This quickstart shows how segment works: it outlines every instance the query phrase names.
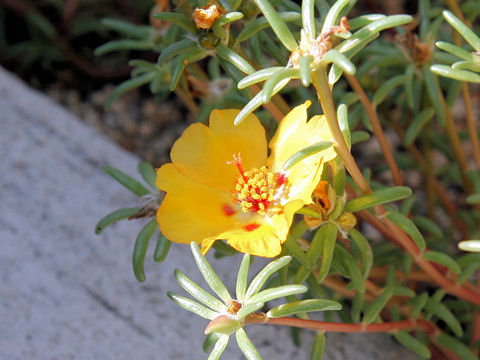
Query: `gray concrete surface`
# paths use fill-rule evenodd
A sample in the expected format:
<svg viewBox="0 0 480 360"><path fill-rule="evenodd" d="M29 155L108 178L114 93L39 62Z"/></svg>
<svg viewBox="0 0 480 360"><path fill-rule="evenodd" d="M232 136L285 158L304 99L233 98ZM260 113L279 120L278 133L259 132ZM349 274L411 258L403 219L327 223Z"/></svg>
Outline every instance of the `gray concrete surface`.
<svg viewBox="0 0 480 360"><path fill-rule="evenodd" d="M133 205L135 198L101 172L100 165L110 164L132 174L139 160L80 122L70 113L39 93L30 89L17 78L0 68L0 335L0 359L16 360L41 359L119 359L200 359L208 357L200 350L206 321L175 306L166 296L167 289L183 293L173 279L172 270L178 267L194 278L198 278L188 248L181 245L174 245L165 263L156 265L148 252L146 263L147 282L140 284L134 278L131 267L131 253L135 236L141 226L141 222L119 223L106 230L100 237L93 234L94 225L99 218L116 208ZM413 355L383 335L355 335L329 334L325 359L411 359ZM265 359L308 359L312 336L306 333L302 348L295 348L290 341L288 329L270 326L253 326L245 329ZM231 289L235 285L230 259L212 263ZM233 339L222 359L242 359ZM241 258L234 258L235 270Z"/></svg>

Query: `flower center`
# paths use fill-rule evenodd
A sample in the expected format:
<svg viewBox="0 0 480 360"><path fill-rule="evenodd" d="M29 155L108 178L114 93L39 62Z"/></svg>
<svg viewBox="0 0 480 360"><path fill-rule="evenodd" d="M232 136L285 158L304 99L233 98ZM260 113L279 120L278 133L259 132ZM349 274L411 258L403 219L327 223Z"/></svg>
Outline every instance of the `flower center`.
<svg viewBox="0 0 480 360"><path fill-rule="evenodd" d="M255 168L245 171L243 169L240 156L234 156L234 160L232 163L236 165L240 173L232 191L232 197L240 206L243 212L256 212L261 215L265 215L268 210L281 204L279 200L286 192L287 176L283 173L275 173L270 171L264 166L259 169Z"/></svg>

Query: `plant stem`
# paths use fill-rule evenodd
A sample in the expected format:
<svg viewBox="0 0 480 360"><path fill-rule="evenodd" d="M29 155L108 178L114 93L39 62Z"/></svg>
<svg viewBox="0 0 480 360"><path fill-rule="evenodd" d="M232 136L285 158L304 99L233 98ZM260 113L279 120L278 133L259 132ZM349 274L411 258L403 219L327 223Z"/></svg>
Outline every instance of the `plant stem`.
<svg viewBox="0 0 480 360"><path fill-rule="evenodd" d="M392 174L395 184L399 186L404 185L403 178L394 158L391 147L384 133L374 106L369 99L356 77L345 73L344 75L353 89L359 96L361 102L372 124L373 132L378 141L383 154Z"/></svg>
<svg viewBox="0 0 480 360"><path fill-rule="evenodd" d="M351 153L346 143L337 120L337 115L330 86L328 83L325 67L320 67L312 72L312 82L315 88L330 130L333 136L335 143L335 147L343 160L346 168L362 192L362 193L367 194L371 192L370 186L365 179Z"/></svg>

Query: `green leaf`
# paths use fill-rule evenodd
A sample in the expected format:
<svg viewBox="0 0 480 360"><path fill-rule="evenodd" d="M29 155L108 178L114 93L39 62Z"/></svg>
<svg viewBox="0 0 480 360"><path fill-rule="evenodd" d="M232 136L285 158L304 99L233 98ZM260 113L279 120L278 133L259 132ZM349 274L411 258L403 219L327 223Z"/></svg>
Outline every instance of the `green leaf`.
<svg viewBox="0 0 480 360"><path fill-rule="evenodd" d="M140 211L141 207L133 207L131 208L124 208L116 210L110 213L104 217L96 224L95 229L95 234L97 235L101 234L106 227L120 220L126 219Z"/></svg>
<svg viewBox="0 0 480 360"><path fill-rule="evenodd" d="M297 239L304 233L308 230L308 225L303 221L299 221L292 225L286 241L283 245L287 252L293 255L302 265L306 265L310 266L307 258L305 253L302 249L297 242Z"/></svg>
<svg viewBox="0 0 480 360"><path fill-rule="evenodd" d="M108 165L103 165L102 170L128 189L138 196L142 196L146 195L151 192L146 188L139 182L133 178L119 170L115 168Z"/></svg>
<svg viewBox="0 0 480 360"><path fill-rule="evenodd" d="M319 311L338 310L342 310L342 305L337 302L332 300L316 299L308 299L289 303L280 305L275 307L267 312L267 316L275 318L276 317L281 317L290 315L295 314L300 314Z"/></svg>
<svg viewBox="0 0 480 360"><path fill-rule="evenodd" d="M213 346L218 340L220 338L220 334L216 333L211 333L207 335L202 345L202 348L205 353L208 353Z"/></svg>
<svg viewBox="0 0 480 360"><path fill-rule="evenodd" d="M452 13L450 11L444 10L442 14L447 21L476 51L480 51L480 38L465 24Z"/></svg>
<svg viewBox="0 0 480 360"><path fill-rule="evenodd" d="M475 72L480 72L480 63L478 63L478 60L480 60L480 56L477 56L478 59L477 62L467 61L459 61L452 64L452 68L454 69L463 70L467 70Z"/></svg>
<svg viewBox="0 0 480 360"><path fill-rule="evenodd" d="M284 68L280 70L271 75L271 76L265 83L262 91L263 95L262 99L263 103L268 103L273 95L274 90L278 83L283 82L281 81L296 79L300 78L300 73L298 69L290 69Z"/></svg>
<svg viewBox="0 0 480 360"><path fill-rule="evenodd" d="M192 300L177 294L171 291L168 291L167 294L171 300L175 302L177 305L186 310L194 313L206 319L212 320L218 316L218 313L209 309L206 307Z"/></svg>
<svg viewBox="0 0 480 360"><path fill-rule="evenodd" d="M279 67L271 67L257 71L256 72L252 74L247 76L240 81L239 80L238 85L237 84L238 89L243 89L248 87L252 85L266 80L272 76L275 73L280 70L286 68L282 67L278 66Z"/></svg>
<svg viewBox="0 0 480 360"><path fill-rule="evenodd" d="M473 53L466 50L461 47L443 41L439 41L434 44L440 49L450 53L463 59L467 61L474 61L474 57Z"/></svg>
<svg viewBox="0 0 480 360"><path fill-rule="evenodd" d="M246 290L247 286L248 277L250 262L250 256L249 254L245 254L242 260L237 276L236 291L237 300L242 303L245 297Z"/></svg>
<svg viewBox="0 0 480 360"><path fill-rule="evenodd" d="M316 154L331 147L334 143L327 141L321 141L315 144L304 148L296 152L284 163L283 167L284 171L289 169L296 164L301 161L308 157Z"/></svg>
<svg viewBox="0 0 480 360"><path fill-rule="evenodd" d="M149 72L132 78L123 82L115 88L115 90L111 93L104 106L107 111L116 99L120 96L129 91L135 88L139 87L148 83L152 81L156 74L155 72Z"/></svg>
<svg viewBox="0 0 480 360"><path fill-rule="evenodd" d="M434 222L428 218L423 216L414 216L413 219L414 223L421 229L428 232L433 236L439 239L443 238L443 233L440 227Z"/></svg>
<svg viewBox="0 0 480 360"><path fill-rule="evenodd" d="M133 264L133 270L136 278L140 283L145 281L144 267L143 269L144 260L149 241L150 239L158 228L157 219L153 219L145 225L137 236L133 252L132 262Z"/></svg>
<svg viewBox="0 0 480 360"><path fill-rule="evenodd" d="M126 36L128 36L140 39L147 38L152 34L153 30L150 26L141 26L135 25L129 22L117 19L109 18L105 18L101 20L102 25L103 25Z"/></svg>
<svg viewBox="0 0 480 360"><path fill-rule="evenodd" d="M349 127L348 112L348 108L346 104L342 103L338 106L337 111L337 117L342 134L345 139L346 142L349 149L351 148L351 135Z"/></svg>
<svg viewBox="0 0 480 360"><path fill-rule="evenodd" d="M338 19L342 11L350 2L350 0L338 0L331 6L324 20L323 25L321 32L322 33L327 33L331 28L333 26L338 22Z"/></svg>
<svg viewBox="0 0 480 360"><path fill-rule="evenodd" d="M370 133L366 132L368 131L363 131L359 130L361 131L355 131L351 132L351 144L354 145L360 142L362 142L366 141L370 139Z"/></svg>
<svg viewBox="0 0 480 360"><path fill-rule="evenodd" d="M350 31L352 31L365 26L369 24L374 21L379 20L386 17L385 15L381 14L365 14L367 15L362 15L349 20L349 23Z"/></svg>
<svg viewBox="0 0 480 360"><path fill-rule="evenodd" d="M140 162L137 169L139 173L140 173L142 177L149 186L156 190L157 188L155 182L156 184L156 175L155 170L152 165L148 162Z"/></svg>
<svg viewBox="0 0 480 360"><path fill-rule="evenodd" d="M208 358L208 360L218 360L225 349L227 345L229 340L229 336L227 335L220 335L220 336Z"/></svg>
<svg viewBox="0 0 480 360"><path fill-rule="evenodd" d="M224 28L224 26L232 22L239 20L243 18L244 14L240 12L230 12L228 13L223 15L216 19L213 25L212 30L215 35L220 39L225 39L227 34Z"/></svg>
<svg viewBox="0 0 480 360"><path fill-rule="evenodd" d="M364 314L363 319L363 323L368 324L372 323L377 317L388 302L393 296L393 291L389 288L384 288L382 292L367 308Z"/></svg>
<svg viewBox="0 0 480 360"><path fill-rule="evenodd" d="M336 243L337 231L336 226L332 224L325 224L317 233L323 228L325 229L320 235L326 234L320 237L322 241L321 245L322 253L321 252L322 261L316 277L317 283L322 283L326 276L327 276L331 266L332 261Z"/></svg>
<svg viewBox="0 0 480 360"><path fill-rule="evenodd" d="M170 91L174 91L187 65L203 59L203 58L207 57L209 53L206 50L198 48L194 48L183 52L175 58L173 62L174 64L171 81L169 85Z"/></svg>
<svg viewBox="0 0 480 360"><path fill-rule="evenodd" d="M250 303L250 298L258 293L262 287L269 277L277 271L291 262L292 258L289 256L284 256L271 262L264 267L255 277L251 282L249 286L245 295L245 300L248 300Z"/></svg>
<svg viewBox="0 0 480 360"><path fill-rule="evenodd" d="M362 261L362 274L364 279L367 279L370 273L371 269L373 265L374 258L372 249L367 239L357 230L353 228L349 232L350 237L358 248L360 252Z"/></svg>
<svg viewBox="0 0 480 360"><path fill-rule="evenodd" d="M157 64L161 66L175 56L183 52L198 48L198 45L190 39L183 39L171 44L162 50L160 56L158 57Z"/></svg>
<svg viewBox="0 0 480 360"><path fill-rule="evenodd" d="M431 66L430 68L433 73L446 77L461 81L476 83L480 83L480 75L470 71L464 70L454 69L448 66L444 65L436 65Z"/></svg>
<svg viewBox="0 0 480 360"><path fill-rule="evenodd" d="M227 305L231 303L232 299L228 291L223 283L219 278L203 255L201 253L196 243L192 242L190 245L191 250L197 266L205 280L209 286Z"/></svg>
<svg viewBox="0 0 480 360"><path fill-rule="evenodd" d="M447 348L453 351L453 353L457 355L459 359L466 360L478 360L478 357L474 355L472 351L465 345L459 340L455 338L444 333L440 333L435 339L435 343Z"/></svg>
<svg viewBox="0 0 480 360"><path fill-rule="evenodd" d="M470 195L466 198L467 205L468 204L472 205L475 204L480 204L480 194L478 193Z"/></svg>
<svg viewBox="0 0 480 360"><path fill-rule="evenodd" d="M345 207L345 211L350 212L354 212L362 210L383 204L407 198L412 194L411 188L404 186L397 186L389 188L376 191L364 196L359 197L348 202Z"/></svg>
<svg viewBox="0 0 480 360"><path fill-rule="evenodd" d="M462 269L462 270L457 279L457 284L461 284L470 278L480 267L480 263L473 263ZM480 253L480 241L477 252L478 250ZM458 246L460 247L461 242Z"/></svg>
<svg viewBox="0 0 480 360"><path fill-rule="evenodd" d="M410 317L414 320L416 320L425 306L429 297L427 293L425 292L409 300L407 304L411 305L411 310Z"/></svg>
<svg viewBox="0 0 480 360"><path fill-rule="evenodd" d="M322 360L323 358L324 349L325 349L326 338L324 333L317 333L314 339L313 346L312 344L311 360Z"/></svg>
<svg viewBox="0 0 480 360"><path fill-rule="evenodd" d="M354 64L349 59L349 58L337 50L335 49L331 49L322 57L321 64L326 65L332 63L339 67L343 71L351 75L355 74L356 68Z"/></svg>
<svg viewBox="0 0 480 360"><path fill-rule="evenodd" d="M248 39L260 31L264 29L269 27L268 20L264 17L260 17L249 23L245 24L245 26L235 39L236 43L244 41ZM291 12L279 12L280 19L286 22L292 22L301 20L301 15L297 12L289 11Z"/></svg>
<svg viewBox="0 0 480 360"><path fill-rule="evenodd" d="M334 243L337 236L338 231L336 226L330 223L328 223L321 226L316 232L310 244L310 246L306 254L308 261L310 266L301 266L296 275L294 282L297 283L301 283L307 279L311 272L317 260L322 254L324 252L325 244L329 244Z"/></svg>
<svg viewBox="0 0 480 360"><path fill-rule="evenodd" d="M460 323L455 316L448 307L441 303L431 298L429 298L426 303L425 308L428 311L434 314L435 316L444 321L457 337L463 337L463 331Z"/></svg>
<svg viewBox="0 0 480 360"><path fill-rule="evenodd" d="M249 298L247 298L248 304L260 302L264 303L271 300L292 295L307 292L308 288L302 285L286 285L264 290Z"/></svg>
<svg viewBox="0 0 480 360"><path fill-rule="evenodd" d="M372 101L375 106L377 106L384 101L384 100L393 89L403 84L407 81L407 77L404 75L398 75L391 78L382 84L378 90L375 93L373 97Z"/></svg>
<svg viewBox="0 0 480 360"><path fill-rule="evenodd" d="M216 52L219 57L233 65L245 74L249 75L254 74L255 70L252 65L241 56L237 53L223 44L219 44L216 48Z"/></svg>
<svg viewBox="0 0 480 360"><path fill-rule="evenodd" d="M405 331L400 331L393 333L395 339L403 345L411 350L421 357L424 358L429 359L431 356L430 350L420 341L414 337L410 335Z"/></svg>
<svg viewBox="0 0 480 360"><path fill-rule="evenodd" d="M260 309L264 306L264 302L252 302L254 303L249 303L245 305L238 311L237 315L236 315L238 319L242 320L247 316L252 313Z"/></svg>
<svg viewBox="0 0 480 360"><path fill-rule="evenodd" d="M314 59L312 55L308 55L306 56L302 56L299 61L300 73L300 77L303 86L307 87L310 85L311 81L311 71L310 66Z"/></svg>
<svg viewBox="0 0 480 360"><path fill-rule="evenodd" d="M303 0L302 3L302 21L303 29L310 39L315 39L316 35L315 24L315 0Z"/></svg>
<svg viewBox="0 0 480 360"><path fill-rule="evenodd" d="M188 277L179 270L175 268L174 275L177 281L183 289L196 299L213 310L220 312L222 312L226 309L226 305L213 296L198 285Z"/></svg>
<svg viewBox="0 0 480 360"><path fill-rule="evenodd" d="M140 41L138 40L123 39L119 40L110 41L98 47L94 51L94 56L101 56L108 53L113 51L126 50L148 50L153 48L154 44L149 40Z"/></svg>
<svg viewBox="0 0 480 360"><path fill-rule="evenodd" d="M247 360L262 360L262 359L256 348L250 340L245 332L242 328L236 331L236 340L238 344L239 347L245 356Z"/></svg>
<svg viewBox="0 0 480 360"><path fill-rule="evenodd" d="M417 115L412 122L408 128L404 137L403 144L407 146L411 145L415 140L422 129L435 114L435 110L432 108L427 108Z"/></svg>
<svg viewBox="0 0 480 360"><path fill-rule="evenodd" d="M418 229L414 223L414 222L404 215L398 212L394 211L386 212L386 218L393 223L410 236L420 250L424 251L426 247L425 240L423 236Z"/></svg>
<svg viewBox="0 0 480 360"><path fill-rule="evenodd" d="M364 305L365 297L365 293L363 292L357 292L354 297L352 301L352 305L351 314L353 322L359 322L360 320L360 316L362 309Z"/></svg>
<svg viewBox="0 0 480 360"><path fill-rule="evenodd" d="M188 32L195 34L197 33L197 30L193 21L193 20L179 13L167 12L161 12L153 15L154 19L162 20L173 23L179 26Z"/></svg>
<svg viewBox="0 0 480 360"><path fill-rule="evenodd" d="M335 245L335 254L340 262L344 265L348 273L353 287L359 292L365 292L365 283L360 270L353 256L343 247L337 243Z"/></svg>
<svg viewBox="0 0 480 360"><path fill-rule="evenodd" d="M155 262L163 262L165 259L169 251L171 244L171 243L160 231L159 233L153 257Z"/></svg>
<svg viewBox="0 0 480 360"><path fill-rule="evenodd" d="M267 20L271 27L274 32L278 38L289 51L293 52L297 48L297 43L295 39L285 23L281 18L278 13L270 3L268 0L253 0L257 5Z"/></svg>
<svg viewBox="0 0 480 360"><path fill-rule="evenodd" d="M460 266L459 266L453 258L446 254L440 252L434 251L430 251L423 253L422 258L426 260L434 262L445 266L451 271L457 274L459 274L461 270Z"/></svg>

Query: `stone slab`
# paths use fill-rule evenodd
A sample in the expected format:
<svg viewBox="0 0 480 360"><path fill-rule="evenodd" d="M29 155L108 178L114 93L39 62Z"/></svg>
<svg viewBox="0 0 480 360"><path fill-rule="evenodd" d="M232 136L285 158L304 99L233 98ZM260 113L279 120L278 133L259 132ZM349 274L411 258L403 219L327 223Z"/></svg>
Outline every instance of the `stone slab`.
<svg viewBox="0 0 480 360"><path fill-rule="evenodd" d="M80 359L84 360L135 359L207 359L201 348L206 321L175 306L166 295L167 290L182 291L173 279L173 268L180 268L194 279L198 279L188 247L175 244L164 264L155 264L148 252L146 263L147 282L140 284L134 278L131 267L133 241L142 224L121 222L109 228L99 237L92 232L98 219L116 208L134 205L135 198L105 175L100 168L102 164L110 164L133 174L139 160L80 122L77 118L45 96L29 88L14 76L0 68L0 355L0 359L18 360L39 359ZM385 335L358 335L328 334L325 359L414 359L413 355ZM288 329L270 326L252 326L246 329L264 359L308 359L312 338L311 333L304 336L303 347L297 348L290 342ZM214 266L231 289L234 285L234 274L241 258L214 261ZM223 359L241 359L242 355L232 340Z"/></svg>

